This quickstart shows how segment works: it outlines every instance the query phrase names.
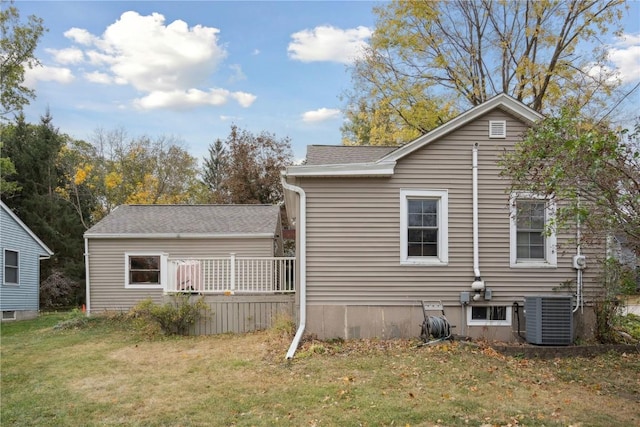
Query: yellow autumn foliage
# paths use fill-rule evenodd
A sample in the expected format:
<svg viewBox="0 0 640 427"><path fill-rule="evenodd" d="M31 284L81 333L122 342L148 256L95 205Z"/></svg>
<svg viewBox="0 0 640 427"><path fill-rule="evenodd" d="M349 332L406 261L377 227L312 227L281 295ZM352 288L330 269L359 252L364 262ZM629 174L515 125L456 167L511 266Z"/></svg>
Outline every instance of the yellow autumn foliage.
<svg viewBox="0 0 640 427"><path fill-rule="evenodd" d="M111 190L118 186L122 183L123 179L121 174L117 172L113 171L112 171L105 176L105 185L107 189L107 190Z"/></svg>

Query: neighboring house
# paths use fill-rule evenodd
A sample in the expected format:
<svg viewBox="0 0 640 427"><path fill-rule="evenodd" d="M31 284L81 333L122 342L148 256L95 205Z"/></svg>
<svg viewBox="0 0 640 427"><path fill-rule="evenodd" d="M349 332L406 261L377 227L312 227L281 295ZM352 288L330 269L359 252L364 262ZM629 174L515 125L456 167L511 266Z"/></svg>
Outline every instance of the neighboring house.
<svg viewBox="0 0 640 427"><path fill-rule="evenodd" d="M619 261L622 266L635 274L636 290L640 292L640 260L638 256L631 247L627 244L627 237L623 235L615 235L610 241L610 249L614 258Z"/></svg>
<svg viewBox="0 0 640 427"><path fill-rule="evenodd" d="M37 317L39 309L40 261L51 257L54 253L0 200L0 248L2 252L0 256L0 309L2 313L2 321L27 319Z"/></svg>
<svg viewBox="0 0 640 427"><path fill-rule="evenodd" d="M587 300L597 289L595 262L583 271L574 269L575 235L545 236L541 232L554 213L554 202L532 194L508 194L509 183L500 176L499 158L504 151L512 149L529 126L543 117L508 95L498 95L402 147L351 146L309 146L306 164L288 167L283 175L287 213L297 230L297 258L300 262L298 287L300 314L299 329L289 354L291 356L303 331L323 338L418 337L424 316L421 301L441 303L455 334L499 340L516 340L519 326L525 331L524 304L527 297L564 294L570 299L571 291L556 289L568 281L580 281Z"/></svg>
<svg viewBox="0 0 640 427"><path fill-rule="evenodd" d="M166 295L178 292L188 292L206 295L210 303L233 302L237 304L263 303L276 307L281 303L293 307L293 281L286 279L293 275L294 259L282 258L283 246L279 206L269 205L124 205L118 207L85 233L87 304L88 313L97 313L111 310L126 311L148 297L160 304ZM249 329L258 328L270 319L259 320L259 304L249 307L235 307L229 316L244 317L247 322L255 322ZM246 327L222 326L227 307L213 308L220 320L212 332L227 332Z"/></svg>

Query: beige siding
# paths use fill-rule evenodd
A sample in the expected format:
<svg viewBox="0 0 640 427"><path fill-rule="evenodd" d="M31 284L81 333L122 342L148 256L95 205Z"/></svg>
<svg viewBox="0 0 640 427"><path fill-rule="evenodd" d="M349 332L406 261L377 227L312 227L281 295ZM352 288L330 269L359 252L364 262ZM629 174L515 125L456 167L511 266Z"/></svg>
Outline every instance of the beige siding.
<svg viewBox="0 0 640 427"><path fill-rule="evenodd" d="M522 302L525 296L549 293L562 282L576 278L572 265L573 245L566 246L568 253L558 253L558 268L538 269L510 269L509 254L509 216L507 183L499 177L498 155L518 141L526 126L515 118L495 110L489 114L409 155L398 162L393 176L388 178L299 178L298 184L305 190L307 197L307 302L310 307L308 330L323 336L323 322L334 315L321 314L332 306L415 306L422 300L440 300L448 307L459 307L460 291L470 291L473 278L472 205L472 149L475 142L479 143L479 247L480 269L487 286L493 290L493 304L510 306L515 301ZM400 264L400 189L447 190L449 201L449 264L445 266L408 266ZM488 139L488 121L507 119L507 139ZM593 293L596 273L593 268L585 272L586 293ZM350 320L345 329L367 323L366 316L359 320ZM404 322L416 320L413 308ZM568 245L568 235L558 241Z"/></svg>
<svg viewBox="0 0 640 427"><path fill-rule="evenodd" d="M155 251L168 254L169 258L190 258L227 256L232 252L239 256L273 256L274 244L271 238L248 238L244 239L89 239L89 256L90 310L95 313L106 310L127 310L143 299L150 298L157 302L162 302L162 290L132 289L125 289L124 285L125 267L125 253L136 251Z"/></svg>

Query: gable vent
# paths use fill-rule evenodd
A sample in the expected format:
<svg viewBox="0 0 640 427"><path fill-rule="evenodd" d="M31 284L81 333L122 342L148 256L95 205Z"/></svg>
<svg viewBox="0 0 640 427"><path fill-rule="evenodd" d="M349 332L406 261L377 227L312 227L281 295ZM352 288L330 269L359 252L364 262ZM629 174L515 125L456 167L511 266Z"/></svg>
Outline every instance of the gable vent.
<svg viewBox="0 0 640 427"><path fill-rule="evenodd" d="M489 121L489 138L506 138L506 121L502 120L503 121Z"/></svg>

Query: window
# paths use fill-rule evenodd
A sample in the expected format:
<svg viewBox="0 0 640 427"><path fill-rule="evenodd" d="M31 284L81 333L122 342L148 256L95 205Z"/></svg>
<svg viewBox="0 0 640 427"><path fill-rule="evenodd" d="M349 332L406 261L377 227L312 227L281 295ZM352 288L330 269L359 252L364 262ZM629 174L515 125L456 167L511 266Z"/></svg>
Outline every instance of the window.
<svg viewBox="0 0 640 427"><path fill-rule="evenodd" d="M440 190L401 190L400 228L401 242L401 264L417 264L446 265L448 261L448 192Z"/></svg>
<svg viewBox="0 0 640 427"><path fill-rule="evenodd" d="M471 326L477 325L482 326L491 325L496 326L507 326L511 325L511 310L506 306L467 306L467 324Z"/></svg>
<svg viewBox="0 0 640 427"><path fill-rule="evenodd" d="M527 194L512 195L511 202L511 212L510 261L512 267L555 267L557 262L556 249L556 238L554 233L549 233L547 227L552 219L555 211L554 201Z"/></svg>
<svg viewBox="0 0 640 427"><path fill-rule="evenodd" d="M19 285L19 252L5 249L4 252L4 284Z"/></svg>
<svg viewBox="0 0 640 427"><path fill-rule="evenodd" d="M129 253L125 255L126 262L125 275L125 287L134 288L163 288L167 269L167 260L165 255L154 253Z"/></svg>
<svg viewBox="0 0 640 427"><path fill-rule="evenodd" d="M10 311L3 311L2 314L2 320L16 320L16 311L12 311L14 310Z"/></svg>

